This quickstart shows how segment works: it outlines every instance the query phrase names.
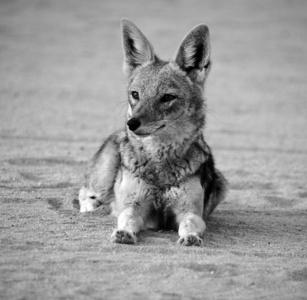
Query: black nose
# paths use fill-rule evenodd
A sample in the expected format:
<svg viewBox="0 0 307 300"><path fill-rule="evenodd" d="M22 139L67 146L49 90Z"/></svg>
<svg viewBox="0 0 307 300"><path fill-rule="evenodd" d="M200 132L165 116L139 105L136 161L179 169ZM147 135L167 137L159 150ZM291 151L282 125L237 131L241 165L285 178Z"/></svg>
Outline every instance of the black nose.
<svg viewBox="0 0 307 300"><path fill-rule="evenodd" d="M138 119L134 118L131 118L127 123L128 126L131 131L134 131L140 127L141 123Z"/></svg>

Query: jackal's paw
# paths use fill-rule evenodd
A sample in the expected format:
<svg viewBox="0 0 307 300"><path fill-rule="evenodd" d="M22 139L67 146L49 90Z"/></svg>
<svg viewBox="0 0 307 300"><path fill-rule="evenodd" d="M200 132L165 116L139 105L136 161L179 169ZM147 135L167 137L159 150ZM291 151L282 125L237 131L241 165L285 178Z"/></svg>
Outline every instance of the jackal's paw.
<svg viewBox="0 0 307 300"><path fill-rule="evenodd" d="M85 212L92 211L101 205L101 204L97 199L97 197L92 191L85 187L82 187L79 191L79 198L80 212Z"/></svg>
<svg viewBox="0 0 307 300"><path fill-rule="evenodd" d="M203 240L195 233L190 233L180 237L177 242L177 244L185 246L202 246L203 244Z"/></svg>
<svg viewBox="0 0 307 300"><path fill-rule="evenodd" d="M80 207L80 212L87 212L95 210L95 209L101 205L101 203L96 200L90 199L83 201L79 201Z"/></svg>
<svg viewBox="0 0 307 300"><path fill-rule="evenodd" d="M112 234L111 237L112 241L116 243L131 244L135 244L137 241L136 234L133 232L127 230L121 229L115 229Z"/></svg>

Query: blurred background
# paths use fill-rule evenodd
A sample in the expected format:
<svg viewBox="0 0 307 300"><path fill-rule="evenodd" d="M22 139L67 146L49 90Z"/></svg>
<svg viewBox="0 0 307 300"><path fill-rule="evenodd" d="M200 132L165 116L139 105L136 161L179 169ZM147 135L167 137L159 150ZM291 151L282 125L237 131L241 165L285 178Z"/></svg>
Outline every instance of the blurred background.
<svg viewBox="0 0 307 300"><path fill-rule="evenodd" d="M0 4L0 76L1 135L59 136L77 138L102 136L120 126L125 109L125 79L122 72L122 54L119 21L124 17L134 21L153 44L158 55L165 59L170 58L186 33L197 24L204 23L209 26L211 35L213 68L207 84L208 107L214 118L209 115L208 129L236 132L242 135L253 132L262 135L271 135L286 143L287 134L300 136L301 131L293 128L302 128L306 115L306 81L307 43L306 39L307 5L305 1L178 1L174 0L160 1L126 1L30 0L26 1L2 0Z"/></svg>
<svg viewBox="0 0 307 300"><path fill-rule="evenodd" d="M306 73L307 51L307 1L257 1L235 0L225 1L181 0L135 1L30 0L26 1L2 0L0 4L0 134L3 157L12 157L13 149L20 149L15 155L45 156L73 156L84 161L88 160L105 137L113 131L124 126L126 105L125 78L122 71L122 55L120 25L120 18L128 18L138 26L152 43L158 56L165 59L172 57L182 39L191 28L200 23L209 25L211 37L213 68L207 82L206 94L208 109L206 134L209 143L213 148L218 164L234 181L256 167L261 181L266 173L268 181L278 174L282 176L289 167L299 172L296 177L306 174L307 132L307 94ZM289 154L286 158L277 155ZM238 175L237 168L243 170ZM250 176L256 177L254 170Z"/></svg>

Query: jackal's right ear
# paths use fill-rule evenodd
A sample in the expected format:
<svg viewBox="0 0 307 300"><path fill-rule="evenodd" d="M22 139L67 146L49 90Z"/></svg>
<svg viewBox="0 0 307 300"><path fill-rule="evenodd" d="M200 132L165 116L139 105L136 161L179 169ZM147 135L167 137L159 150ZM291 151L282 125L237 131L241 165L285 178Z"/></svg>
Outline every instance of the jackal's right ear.
<svg viewBox="0 0 307 300"><path fill-rule="evenodd" d="M149 41L146 38L141 31L137 28L135 24L126 19L122 19L121 21L122 35L122 39L124 55L124 63L123 68L125 75L129 76L134 69L148 62L155 60L155 56L153 48Z"/></svg>
<svg viewBox="0 0 307 300"><path fill-rule="evenodd" d="M207 26L202 23L191 30L186 36L183 40L173 58L177 65L184 71L189 72L193 70L197 70L201 71L210 67L210 45L209 30Z"/></svg>

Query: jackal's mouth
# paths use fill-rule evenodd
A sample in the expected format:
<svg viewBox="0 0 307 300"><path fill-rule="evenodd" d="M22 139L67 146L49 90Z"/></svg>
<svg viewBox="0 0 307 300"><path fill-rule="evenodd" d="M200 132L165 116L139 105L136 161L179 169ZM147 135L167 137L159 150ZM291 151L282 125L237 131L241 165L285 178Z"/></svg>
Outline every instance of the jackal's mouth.
<svg viewBox="0 0 307 300"><path fill-rule="evenodd" d="M144 129L144 132L141 128L137 130L136 129L133 133L137 136L140 137L147 137L151 135L152 135L158 131L162 129L167 125L164 124L162 125L156 129L151 132L146 132Z"/></svg>

